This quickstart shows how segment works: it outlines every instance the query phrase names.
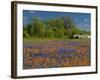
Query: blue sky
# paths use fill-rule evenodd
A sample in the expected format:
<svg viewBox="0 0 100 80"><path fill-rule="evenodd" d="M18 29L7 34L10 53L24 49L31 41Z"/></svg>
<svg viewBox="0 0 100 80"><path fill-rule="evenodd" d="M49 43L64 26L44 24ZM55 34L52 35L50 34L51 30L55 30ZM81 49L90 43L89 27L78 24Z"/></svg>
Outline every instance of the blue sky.
<svg viewBox="0 0 100 80"><path fill-rule="evenodd" d="M57 12L45 11L41 11L27 10L23 10L23 24L25 25L29 23L32 19L33 16L36 16L42 20L54 19L55 18L65 16L69 16L73 19L76 24L78 28L86 30L90 30L90 26L91 26L90 24L91 20L90 22L91 18L91 14L89 13L82 13L68 12Z"/></svg>

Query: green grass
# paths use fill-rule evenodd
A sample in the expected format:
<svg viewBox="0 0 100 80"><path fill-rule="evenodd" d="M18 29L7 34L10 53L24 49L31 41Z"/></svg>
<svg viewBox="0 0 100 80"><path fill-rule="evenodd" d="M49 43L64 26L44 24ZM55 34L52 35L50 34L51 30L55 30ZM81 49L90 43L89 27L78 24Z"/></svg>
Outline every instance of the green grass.
<svg viewBox="0 0 100 80"><path fill-rule="evenodd" d="M58 41L60 40L65 41L69 41L67 42L71 41L70 42L72 41L77 42L81 42L85 40L90 40L88 39L74 39L62 38L40 38L34 37L31 37L27 38L23 38L24 43L38 43L36 42L40 43L43 42L54 41L58 40Z"/></svg>

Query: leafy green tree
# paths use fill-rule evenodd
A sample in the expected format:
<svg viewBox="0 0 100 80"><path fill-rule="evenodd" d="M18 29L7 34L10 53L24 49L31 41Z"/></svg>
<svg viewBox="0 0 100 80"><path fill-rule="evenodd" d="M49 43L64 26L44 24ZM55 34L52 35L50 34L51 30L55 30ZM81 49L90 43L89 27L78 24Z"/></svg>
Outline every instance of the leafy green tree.
<svg viewBox="0 0 100 80"><path fill-rule="evenodd" d="M31 24L32 28L31 26L31 30L32 36L39 37L43 37L45 34L45 24L38 18L34 18L32 23Z"/></svg>
<svg viewBox="0 0 100 80"><path fill-rule="evenodd" d="M81 34L82 35L86 34L90 35L90 31L83 30L79 30L76 25L74 21L71 17L67 16L69 17L61 17L57 18L44 21L35 16L33 16L33 18L30 23L26 25L23 29L24 31L23 32L23 36L26 37L43 37L52 38L50 37L54 38L52 37L57 38L64 38L62 37L67 38L68 38L72 39L73 37L73 35L77 34Z"/></svg>
<svg viewBox="0 0 100 80"><path fill-rule="evenodd" d="M45 33L45 37L52 37L50 38L54 37L54 32L52 28L53 27L49 27L47 26Z"/></svg>
<svg viewBox="0 0 100 80"><path fill-rule="evenodd" d="M49 20L47 23L47 25L51 27L52 27L53 33L54 35L52 36L57 37L65 36L64 35L64 23L62 19L60 18L55 18L57 19Z"/></svg>
<svg viewBox="0 0 100 80"><path fill-rule="evenodd" d="M27 25L23 27L23 37L30 37L30 33L31 35L30 30L31 30L30 27L31 29L30 25Z"/></svg>
<svg viewBox="0 0 100 80"><path fill-rule="evenodd" d="M67 16L69 17L65 17L61 18L64 20L64 27L66 31L65 33L69 38L73 38L73 35L78 34L79 34L79 30L76 25L74 21L71 17Z"/></svg>

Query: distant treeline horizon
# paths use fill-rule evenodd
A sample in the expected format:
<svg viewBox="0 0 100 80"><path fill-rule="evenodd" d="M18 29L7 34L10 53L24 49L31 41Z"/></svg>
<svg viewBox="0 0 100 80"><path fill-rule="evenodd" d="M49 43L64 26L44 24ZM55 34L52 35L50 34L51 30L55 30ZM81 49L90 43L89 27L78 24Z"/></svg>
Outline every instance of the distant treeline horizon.
<svg viewBox="0 0 100 80"><path fill-rule="evenodd" d="M72 39L74 34L75 36L76 34L81 35L90 35L90 31L79 29L72 18L73 17L67 16L63 17L59 17L47 20L42 20L35 16L34 16L30 22L28 24L24 25L23 26L23 37L27 38L30 37L39 37L54 38L65 38Z"/></svg>

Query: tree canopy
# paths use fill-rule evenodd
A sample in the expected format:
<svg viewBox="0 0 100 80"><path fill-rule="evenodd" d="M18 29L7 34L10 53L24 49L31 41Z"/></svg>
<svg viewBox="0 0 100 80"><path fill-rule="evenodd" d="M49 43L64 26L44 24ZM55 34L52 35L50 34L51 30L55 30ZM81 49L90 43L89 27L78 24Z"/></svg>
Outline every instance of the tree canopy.
<svg viewBox="0 0 100 80"><path fill-rule="evenodd" d="M79 30L79 27L78 29L74 21L71 17L67 16L69 17L62 17L48 20L44 20L44 21L40 19L37 17L36 17L32 19L31 23L28 24L23 27L23 37L48 37L46 38L54 37L57 38L55 37L60 38L64 37L67 38L73 38L73 35L78 34L90 34L90 32L89 31L85 31Z"/></svg>

